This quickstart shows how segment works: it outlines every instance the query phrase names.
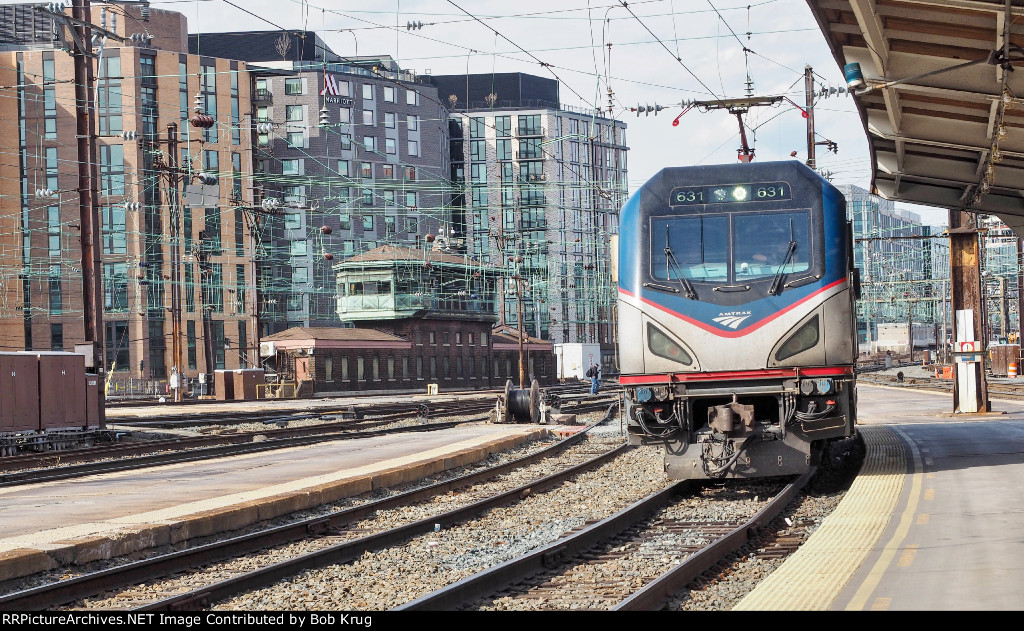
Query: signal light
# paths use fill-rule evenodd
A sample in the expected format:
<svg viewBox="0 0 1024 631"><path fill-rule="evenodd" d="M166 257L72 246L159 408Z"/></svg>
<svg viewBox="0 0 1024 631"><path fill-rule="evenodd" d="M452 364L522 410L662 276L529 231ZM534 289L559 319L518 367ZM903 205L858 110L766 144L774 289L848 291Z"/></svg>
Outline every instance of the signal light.
<svg viewBox="0 0 1024 631"><path fill-rule="evenodd" d="M196 114L190 121L191 125L198 128L206 129L211 128L215 124L215 120L212 116L203 114Z"/></svg>

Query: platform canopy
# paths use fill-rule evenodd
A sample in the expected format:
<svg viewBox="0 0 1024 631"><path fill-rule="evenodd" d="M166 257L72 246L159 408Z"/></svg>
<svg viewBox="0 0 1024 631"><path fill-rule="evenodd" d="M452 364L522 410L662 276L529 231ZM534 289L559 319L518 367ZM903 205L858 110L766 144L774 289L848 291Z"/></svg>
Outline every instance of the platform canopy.
<svg viewBox="0 0 1024 631"><path fill-rule="evenodd" d="M1020 236L1024 236L1024 2L1019 0L807 0L840 68L857 62L866 85L853 92L868 138L872 164L872 191L892 200L997 215Z"/></svg>

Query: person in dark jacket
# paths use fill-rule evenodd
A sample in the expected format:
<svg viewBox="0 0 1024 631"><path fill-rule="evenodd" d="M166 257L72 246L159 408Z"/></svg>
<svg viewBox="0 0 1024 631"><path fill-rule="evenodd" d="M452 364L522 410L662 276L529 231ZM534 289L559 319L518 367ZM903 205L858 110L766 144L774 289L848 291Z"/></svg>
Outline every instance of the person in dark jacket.
<svg viewBox="0 0 1024 631"><path fill-rule="evenodd" d="M591 387L590 394L597 394L599 389L599 381L600 369L597 364L593 364L590 369L589 368L585 375L591 379Z"/></svg>

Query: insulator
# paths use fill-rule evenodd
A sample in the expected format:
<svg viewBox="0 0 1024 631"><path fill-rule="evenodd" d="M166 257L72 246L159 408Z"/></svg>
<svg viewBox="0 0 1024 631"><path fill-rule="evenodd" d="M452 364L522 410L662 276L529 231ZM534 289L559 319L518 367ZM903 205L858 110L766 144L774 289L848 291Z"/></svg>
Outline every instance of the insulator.
<svg viewBox="0 0 1024 631"><path fill-rule="evenodd" d="M408 21L407 24L407 30L414 30L421 29L424 25L422 21Z"/></svg>
<svg viewBox="0 0 1024 631"><path fill-rule="evenodd" d="M273 130L273 123L267 122L257 123L256 129L257 133L264 134L270 134Z"/></svg>
<svg viewBox="0 0 1024 631"><path fill-rule="evenodd" d="M326 252L323 256L325 260L333 260L334 256L332 253Z"/></svg>
<svg viewBox="0 0 1024 631"><path fill-rule="evenodd" d="M52 199L56 197L57 193L50 189L42 188L44 189L36 189L35 194L36 198L48 199Z"/></svg>
<svg viewBox="0 0 1024 631"><path fill-rule="evenodd" d="M197 93L194 99L194 111L197 113L203 113L203 100L201 94Z"/></svg>
<svg viewBox="0 0 1024 631"><path fill-rule="evenodd" d="M55 13L63 13L67 5L62 2L52 2L47 4L47 8L50 12Z"/></svg>
<svg viewBox="0 0 1024 631"><path fill-rule="evenodd" d="M123 140L137 140L137 131L122 131L121 136Z"/></svg>
<svg viewBox="0 0 1024 631"><path fill-rule="evenodd" d="M330 124L329 113L328 109L325 107L320 110L319 117L319 125L324 128Z"/></svg>
<svg viewBox="0 0 1024 631"><path fill-rule="evenodd" d="M140 6L141 17L144 22L148 22L150 18L151 12L151 7L147 5Z"/></svg>
<svg viewBox="0 0 1024 631"><path fill-rule="evenodd" d="M124 206L125 210L131 212L136 212L140 210L141 206L140 202L136 201L125 201Z"/></svg>
<svg viewBox="0 0 1024 631"><path fill-rule="evenodd" d="M277 209L280 203L280 200L273 198L266 198L262 200L261 205L264 210L271 211Z"/></svg>
<svg viewBox="0 0 1024 631"><path fill-rule="evenodd" d="M213 185L217 184L218 180L216 175L210 173L202 172L197 175L197 178L201 184L206 185Z"/></svg>
<svg viewBox="0 0 1024 631"><path fill-rule="evenodd" d="M198 128L208 129L214 125L215 120L212 116L203 114L196 114L190 121L191 125Z"/></svg>
<svg viewBox="0 0 1024 631"><path fill-rule="evenodd" d="M152 40L152 36L147 33L134 33L129 38L132 43L138 44L144 46L148 46Z"/></svg>
<svg viewBox="0 0 1024 631"><path fill-rule="evenodd" d="M330 227L332 226L325 225L320 228L321 233L325 235L330 235L333 231L334 230Z"/></svg>

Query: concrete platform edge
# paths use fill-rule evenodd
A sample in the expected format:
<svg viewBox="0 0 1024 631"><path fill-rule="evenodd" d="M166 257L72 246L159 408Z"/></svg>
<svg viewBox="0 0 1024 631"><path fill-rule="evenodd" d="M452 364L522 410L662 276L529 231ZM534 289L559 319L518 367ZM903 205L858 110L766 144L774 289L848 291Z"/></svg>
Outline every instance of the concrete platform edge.
<svg viewBox="0 0 1024 631"><path fill-rule="evenodd" d="M494 453L517 447L529 441L542 438L550 433L549 428L537 428L525 434L495 439L477 446L423 460L410 459L408 463L389 467L368 475L361 474L291 492L195 513L162 523L153 523L122 526L110 534L92 535L60 540L34 547L26 546L0 552L0 582L70 565L80 565L99 560L118 557L154 547L185 542L191 539L226 533L291 513L312 508L373 490L411 482L445 470L479 462Z"/></svg>

